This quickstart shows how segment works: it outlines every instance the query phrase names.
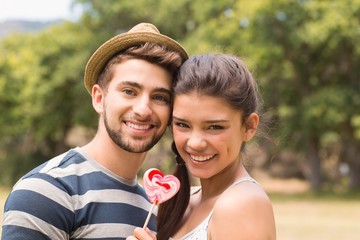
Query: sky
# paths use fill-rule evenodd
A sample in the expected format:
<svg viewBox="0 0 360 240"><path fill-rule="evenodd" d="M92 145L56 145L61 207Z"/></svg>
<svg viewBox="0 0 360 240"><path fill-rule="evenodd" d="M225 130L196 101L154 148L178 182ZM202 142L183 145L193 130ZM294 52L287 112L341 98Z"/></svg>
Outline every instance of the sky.
<svg viewBox="0 0 360 240"><path fill-rule="evenodd" d="M75 18L76 15L72 9L71 11L71 0L0 0L0 22L7 20L20 20L43 21L52 20L61 18L70 20Z"/></svg>

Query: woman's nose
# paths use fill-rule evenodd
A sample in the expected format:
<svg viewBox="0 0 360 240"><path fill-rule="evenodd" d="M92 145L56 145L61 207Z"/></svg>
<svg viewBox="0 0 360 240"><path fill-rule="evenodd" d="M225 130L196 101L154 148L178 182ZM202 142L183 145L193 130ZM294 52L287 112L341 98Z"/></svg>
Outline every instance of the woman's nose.
<svg viewBox="0 0 360 240"><path fill-rule="evenodd" d="M197 133L192 133L189 138L187 142L187 145L194 150L201 150L205 148L206 146L206 141L202 135L203 134Z"/></svg>

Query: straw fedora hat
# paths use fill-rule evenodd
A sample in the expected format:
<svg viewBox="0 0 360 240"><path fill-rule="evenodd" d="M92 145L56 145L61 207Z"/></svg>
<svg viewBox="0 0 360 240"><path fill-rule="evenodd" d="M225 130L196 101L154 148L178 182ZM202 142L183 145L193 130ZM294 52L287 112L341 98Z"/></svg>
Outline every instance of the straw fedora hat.
<svg viewBox="0 0 360 240"><path fill-rule="evenodd" d="M118 35L110 39L100 46L93 54L90 58L85 68L84 81L87 90L91 95L92 86L97 83L99 74L102 70L106 64L113 56L121 51L131 47L143 44L148 42L166 46L170 50L179 53L184 63L187 58L188 60L188 55L184 48L177 42L171 38L164 35L160 33L158 29L153 25L149 23L140 23L132 28L127 32Z"/></svg>

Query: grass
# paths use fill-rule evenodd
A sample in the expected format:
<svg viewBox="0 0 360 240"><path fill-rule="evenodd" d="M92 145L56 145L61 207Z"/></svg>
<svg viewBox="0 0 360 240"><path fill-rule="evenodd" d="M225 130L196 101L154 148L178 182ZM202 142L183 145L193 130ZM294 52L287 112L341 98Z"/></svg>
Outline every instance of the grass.
<svg viewBox="0 0 360 240"><path fill-rule="evenodd" d="M277 240L317 240L321 239L332 240L351 240L360 235L359 221L360 219L360 203L359 198L335 196L330 196L326 193L325 196L314 196L310 194L305 195L275 196L270 195L273 203L277 229Z"/></svg>
<svg viewBox="0 0 360 240"><path fill-rule="evenodd" d="M353 240L356 236L360 236L360 227L359 223L360 219L360 193L343 195L339 195L328 193L315 193L307 192L298 194L282 194L278 193L270 194L275 214L277 229L277 240L317 240L321 239L332 240ZM9 191L7 188L0 188L0 206L2 210ZM0 222L2 227L3 211L0 212Z"/></svg>

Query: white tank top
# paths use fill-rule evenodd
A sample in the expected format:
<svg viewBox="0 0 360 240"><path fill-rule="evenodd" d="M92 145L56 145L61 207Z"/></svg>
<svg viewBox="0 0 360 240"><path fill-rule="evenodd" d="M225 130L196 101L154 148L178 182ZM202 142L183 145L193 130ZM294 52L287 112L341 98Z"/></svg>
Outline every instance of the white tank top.
<svg viewBox="0 0 360 240"><path fill-rule="evenodd" d="M209 215L206 218L206 219L195 228L191 231L186 234L180 238L176 239L172 238L169 239L171 240L207 240L208 238L208 234L207 236L208 231L208 227L210 219L212 215L213 211L211 211ZM243 177L238 179L227 188L224 192L226 191L233 186L237 184L242 182L249 181L254 183L258 183L252 178L250 177Z"/></svg>

